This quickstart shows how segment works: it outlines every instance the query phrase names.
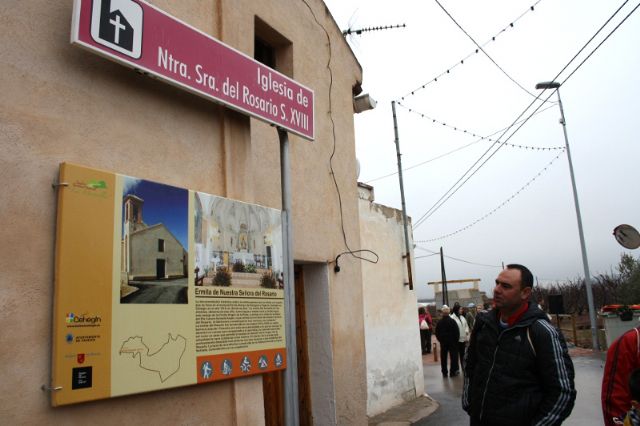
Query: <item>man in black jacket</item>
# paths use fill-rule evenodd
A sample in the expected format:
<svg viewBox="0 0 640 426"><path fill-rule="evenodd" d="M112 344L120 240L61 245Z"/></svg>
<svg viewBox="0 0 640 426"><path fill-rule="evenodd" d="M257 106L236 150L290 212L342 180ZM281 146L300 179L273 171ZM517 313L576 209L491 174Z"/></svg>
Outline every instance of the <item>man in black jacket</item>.
<svg viewBox="0 0 640 426"><path fill-rule="evenodd" d="M444 377L447 377L449 372L452 377L459 375L458 350L459 329L457 323L449 316L450 312L450 309L446 304L441 307L442 317L437 323L435 333L440 344L441 370ZM447 367L447 353L450 358L450 371Z"/></svg>
<svg viewBox="0 0 640 426"><path fill-rule="evenodd" d="M522 265L511 264L497 276L494 292L494 309L485 314L477 315L467 353L465 378L462 399L463 408L470 416L470 425L560 425L570 414L575 401L574 370L563 336L551 325L546 314L534 303L528 303L534 281L530 271Z"/></svg>

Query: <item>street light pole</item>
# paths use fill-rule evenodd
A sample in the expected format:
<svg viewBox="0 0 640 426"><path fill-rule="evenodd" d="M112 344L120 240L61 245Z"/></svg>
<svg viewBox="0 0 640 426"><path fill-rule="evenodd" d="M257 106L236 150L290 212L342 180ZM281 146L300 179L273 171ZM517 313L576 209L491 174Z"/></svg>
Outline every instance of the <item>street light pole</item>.
<svg viewBox="0 0 640 426"><path fill-rule="evenodd" d="M585 242L582 222L574 173L567 132L566 126L566 122L559 90L560 83L554 81L550 82L541 82L536 85L536 89L556 89L561 116L561 122L563 130L571 180L578 227L585 278L589 314L593 349L598 351L599 347L599 342L598 338L592 288Z"/></svg>

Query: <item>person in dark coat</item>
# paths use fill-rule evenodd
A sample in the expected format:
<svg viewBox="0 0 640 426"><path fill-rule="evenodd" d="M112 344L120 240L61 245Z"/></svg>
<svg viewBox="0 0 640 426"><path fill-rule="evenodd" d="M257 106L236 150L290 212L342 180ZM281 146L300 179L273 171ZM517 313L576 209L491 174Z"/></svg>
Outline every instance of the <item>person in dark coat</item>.
<svg viewBox="0 0 640 426"><path fill-rule="evenodd" d="M452 377L459 375L458 352L459 329L457 324L449 315L451 310L447 305L443 305L441 310L442 317L436 326L436 337L440 344L441 370L444 378L450 375ZM448 356L450 358L449 369L448 366Z"/></svg>
<svg viewBox="0 0 640 426"><path fill-rule="evenodd" d="M571 414L576 396L573 365L563 337L551 323L545 313L529 300L533 284L533 275L525 266L511 263L497 276L494 292L494 309L485 314L477 314L467 354L462 400L463 409L470 415L470 425L504 426L509 425L559 425Z"/></svg>

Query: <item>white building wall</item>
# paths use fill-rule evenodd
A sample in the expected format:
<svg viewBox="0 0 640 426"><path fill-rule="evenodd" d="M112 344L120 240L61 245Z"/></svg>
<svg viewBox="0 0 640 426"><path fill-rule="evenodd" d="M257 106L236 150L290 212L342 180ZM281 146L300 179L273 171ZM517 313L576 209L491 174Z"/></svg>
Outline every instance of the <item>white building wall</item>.
<svg viewBox="0 0 640 426"><path fill-rule="evenodd" d="M401 211L381 206L368 200L373 196L361 187L359 191L361 195L359 200L361 237L361 248L372 250L380 256L377 264L362 261L365 326L366 369L367 375L367 416L373 416L424 394L424 381L418 322L417 303L416 293L403 284L407 281L406 261L401 257L404 251L404 235Z"/></svg>
<svg viewBox="0 0 640 426"><path fill-rule="evenodd" d="M338 424L336 408L335 383L333 378L334 364L332 337L330 332L331 314L329 287L329 271L326 264L304 264L303 269L304 292L306 312L309 365L309 372L311 388L311 403L313 420L315 425L333 425Z"/></svg>

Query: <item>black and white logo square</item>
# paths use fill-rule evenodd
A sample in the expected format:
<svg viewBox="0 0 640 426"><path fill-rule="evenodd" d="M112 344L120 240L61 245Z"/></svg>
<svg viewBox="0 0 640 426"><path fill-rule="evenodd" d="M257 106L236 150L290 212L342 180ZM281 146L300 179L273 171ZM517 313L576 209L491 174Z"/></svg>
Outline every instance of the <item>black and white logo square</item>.
<svg viewBox="0 0 640 426"><path fill-rule="evenodd" d="M93 39L98 43L130 57L137 59L141 57L142 43L143 13L142 7L137 3L131 0L93 0L91 26L91 34Z"/></svg>

